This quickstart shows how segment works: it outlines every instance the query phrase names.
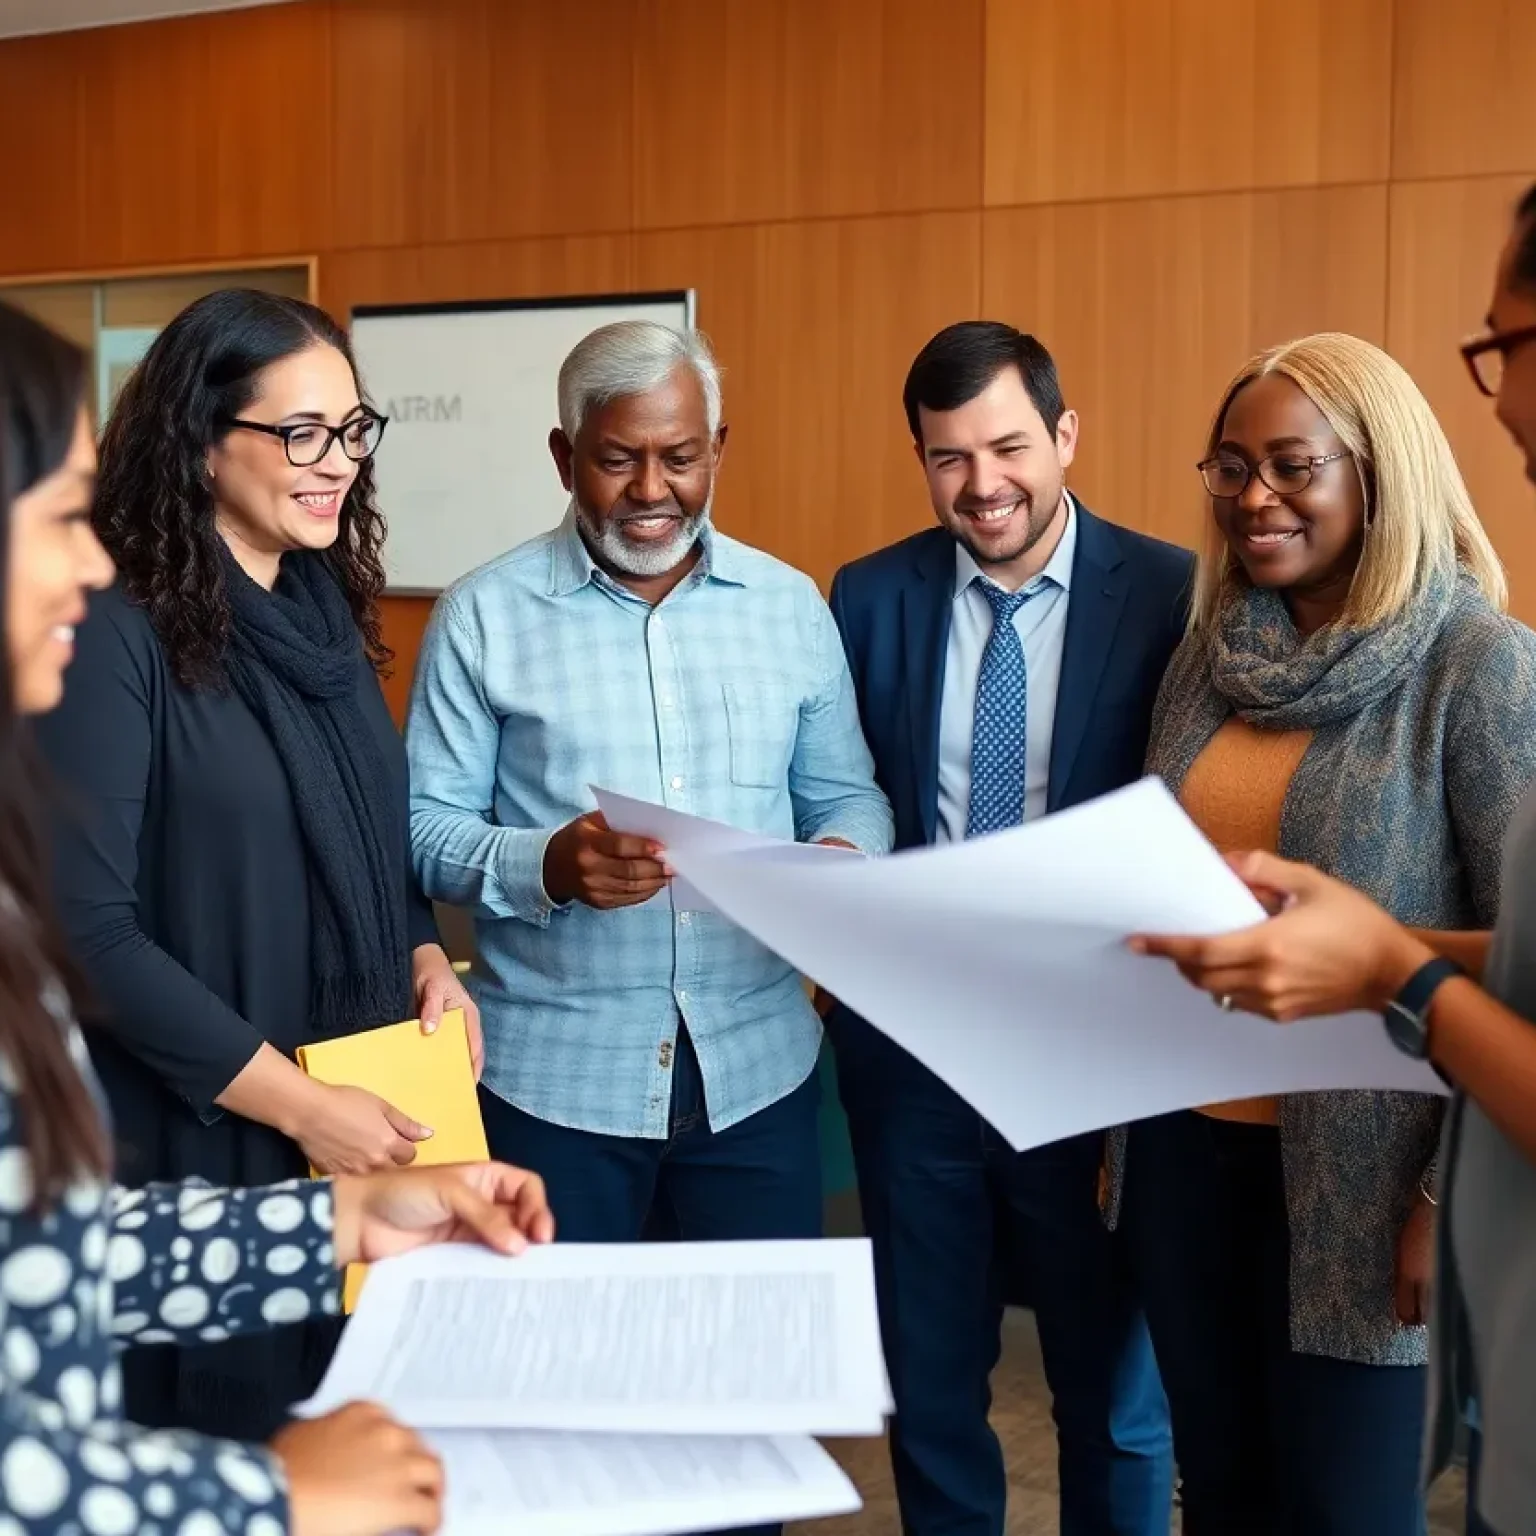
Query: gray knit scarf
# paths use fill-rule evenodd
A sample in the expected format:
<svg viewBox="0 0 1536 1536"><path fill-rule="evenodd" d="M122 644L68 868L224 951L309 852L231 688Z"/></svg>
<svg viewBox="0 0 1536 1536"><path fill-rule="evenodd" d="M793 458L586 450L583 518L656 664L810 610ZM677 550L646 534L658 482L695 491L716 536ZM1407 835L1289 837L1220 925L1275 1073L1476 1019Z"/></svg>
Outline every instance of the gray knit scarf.
<svg viewBox="0 0 1536 1536"><path fill-rule="evenodd" d="M1193 758L1225 717L1235 714L1249 724L1273 730L1316 729L1354 717L1399 687L1421 662L1449 616L1465 605L1483 606L1484 600L1470 575L1440 572L1393 618L1368 630L1330 623L1304 639L1296 629L1281 594L1235 581L1226 593L1210 636L1192 635L1177 652L1159 695L1147 767L1177 792Z"/></svg>

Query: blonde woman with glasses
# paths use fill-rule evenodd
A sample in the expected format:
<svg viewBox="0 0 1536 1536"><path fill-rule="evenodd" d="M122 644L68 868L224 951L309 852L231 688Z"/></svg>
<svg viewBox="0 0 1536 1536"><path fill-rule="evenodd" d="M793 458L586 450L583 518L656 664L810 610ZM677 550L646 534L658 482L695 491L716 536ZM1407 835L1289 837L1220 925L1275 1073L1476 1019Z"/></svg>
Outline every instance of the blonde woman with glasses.
<svg viewBox="0 0 1536 1536"><path fill-rule="evenodd" d="M1224 392L1200 468L1211 511L1188 636L1170 667L1154 719L1148 769L1164 777L1202 828L1224 851L1263 849L1316 865L1368 894L1407 926L1444 930L1490 928L1496 916L1501 840L1523 792L1536 778L1536 635L1505 616L1506 583L1440 426L1407 372L1377 348L1352 336L1324 333L1255 357ZM1425 1096L1350 1092L1216 1105L1135 1124L1124 1146L1120 1215L1139 1268L1183 1473L1186 1536L1262 1531L1311 1536L1416 1536L1426 1527L1419 1468L1441 1102Z"/></svg>

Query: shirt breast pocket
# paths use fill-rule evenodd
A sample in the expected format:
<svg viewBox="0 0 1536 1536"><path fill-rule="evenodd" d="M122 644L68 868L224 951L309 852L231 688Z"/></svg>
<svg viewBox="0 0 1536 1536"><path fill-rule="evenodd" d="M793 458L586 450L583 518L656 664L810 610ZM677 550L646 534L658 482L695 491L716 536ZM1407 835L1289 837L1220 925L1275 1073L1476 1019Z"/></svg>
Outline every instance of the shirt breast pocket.
<svg viewBox="0 0 1536 1536"><path fill-rule="evenodd" d="M798 725L798 708L788 688L776 681L756 680L749 682L728 682L723 687L729 747L729 770L732 783L738 787L780 790L785 788Z"/></svg>

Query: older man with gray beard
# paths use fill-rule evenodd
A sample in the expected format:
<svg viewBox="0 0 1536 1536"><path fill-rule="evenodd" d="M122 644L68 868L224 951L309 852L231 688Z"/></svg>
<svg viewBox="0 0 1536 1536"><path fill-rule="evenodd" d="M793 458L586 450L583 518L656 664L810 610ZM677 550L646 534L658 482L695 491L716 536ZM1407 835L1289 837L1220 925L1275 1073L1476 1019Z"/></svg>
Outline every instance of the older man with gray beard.
<svg viewBox="0 0 1536 1536"><path fill-rule="evenodd" d="M821 1224L817 1113L818 1019L794 970L716 914L688 909L674 892L660 847L610 830L592 807L593 784L767 834L885 853L893 840L891 811L873 776L841 643L825 603L808 577L715 531L709 513L726 438L717 369L703 336L631 321L594 331L563 363L551 453L571 503L564 523L463 579L442 598L424 644L408 722L414 863L430 896L474 911L480 954L476 987L487 1047L482 1102L492 1154L540 1170L565 1240L636 1240L656 1201L688 1240L817 1236Z"/></svg>

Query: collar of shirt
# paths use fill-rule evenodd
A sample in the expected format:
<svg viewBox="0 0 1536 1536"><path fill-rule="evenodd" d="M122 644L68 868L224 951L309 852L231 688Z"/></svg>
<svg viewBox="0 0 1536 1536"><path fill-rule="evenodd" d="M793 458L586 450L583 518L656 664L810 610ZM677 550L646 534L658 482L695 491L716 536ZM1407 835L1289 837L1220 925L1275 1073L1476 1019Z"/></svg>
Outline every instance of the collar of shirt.
<svg viewBox="0 0 1536 1536"><path fill-rule="evenodd" d="M1067 522L1056 548L1046 566L1025 588L1035 588L1047 581L1065 591L1070 592L1077 537L1077 520L1075 503L1069 492L1064 492L1068 508ZM970 552L956 541L956 570L954 597L959 599L974 582L990 580L977 564Z"/></svg>
<svg viewBox="0 0 1536 1536"><path fill-rule="evenodd" d="M607 575L595 564L576 524L574 513L568 512L552 542L549 594L553 597L569 596L592 582L600 583L619 595L634 599L635 595ZM701 559L689 577L688 584L696 585L708 579L739 587L750 585L750 569L734 542L718 533L707 519L700 529L698 539L702 553Z"/></svg>

